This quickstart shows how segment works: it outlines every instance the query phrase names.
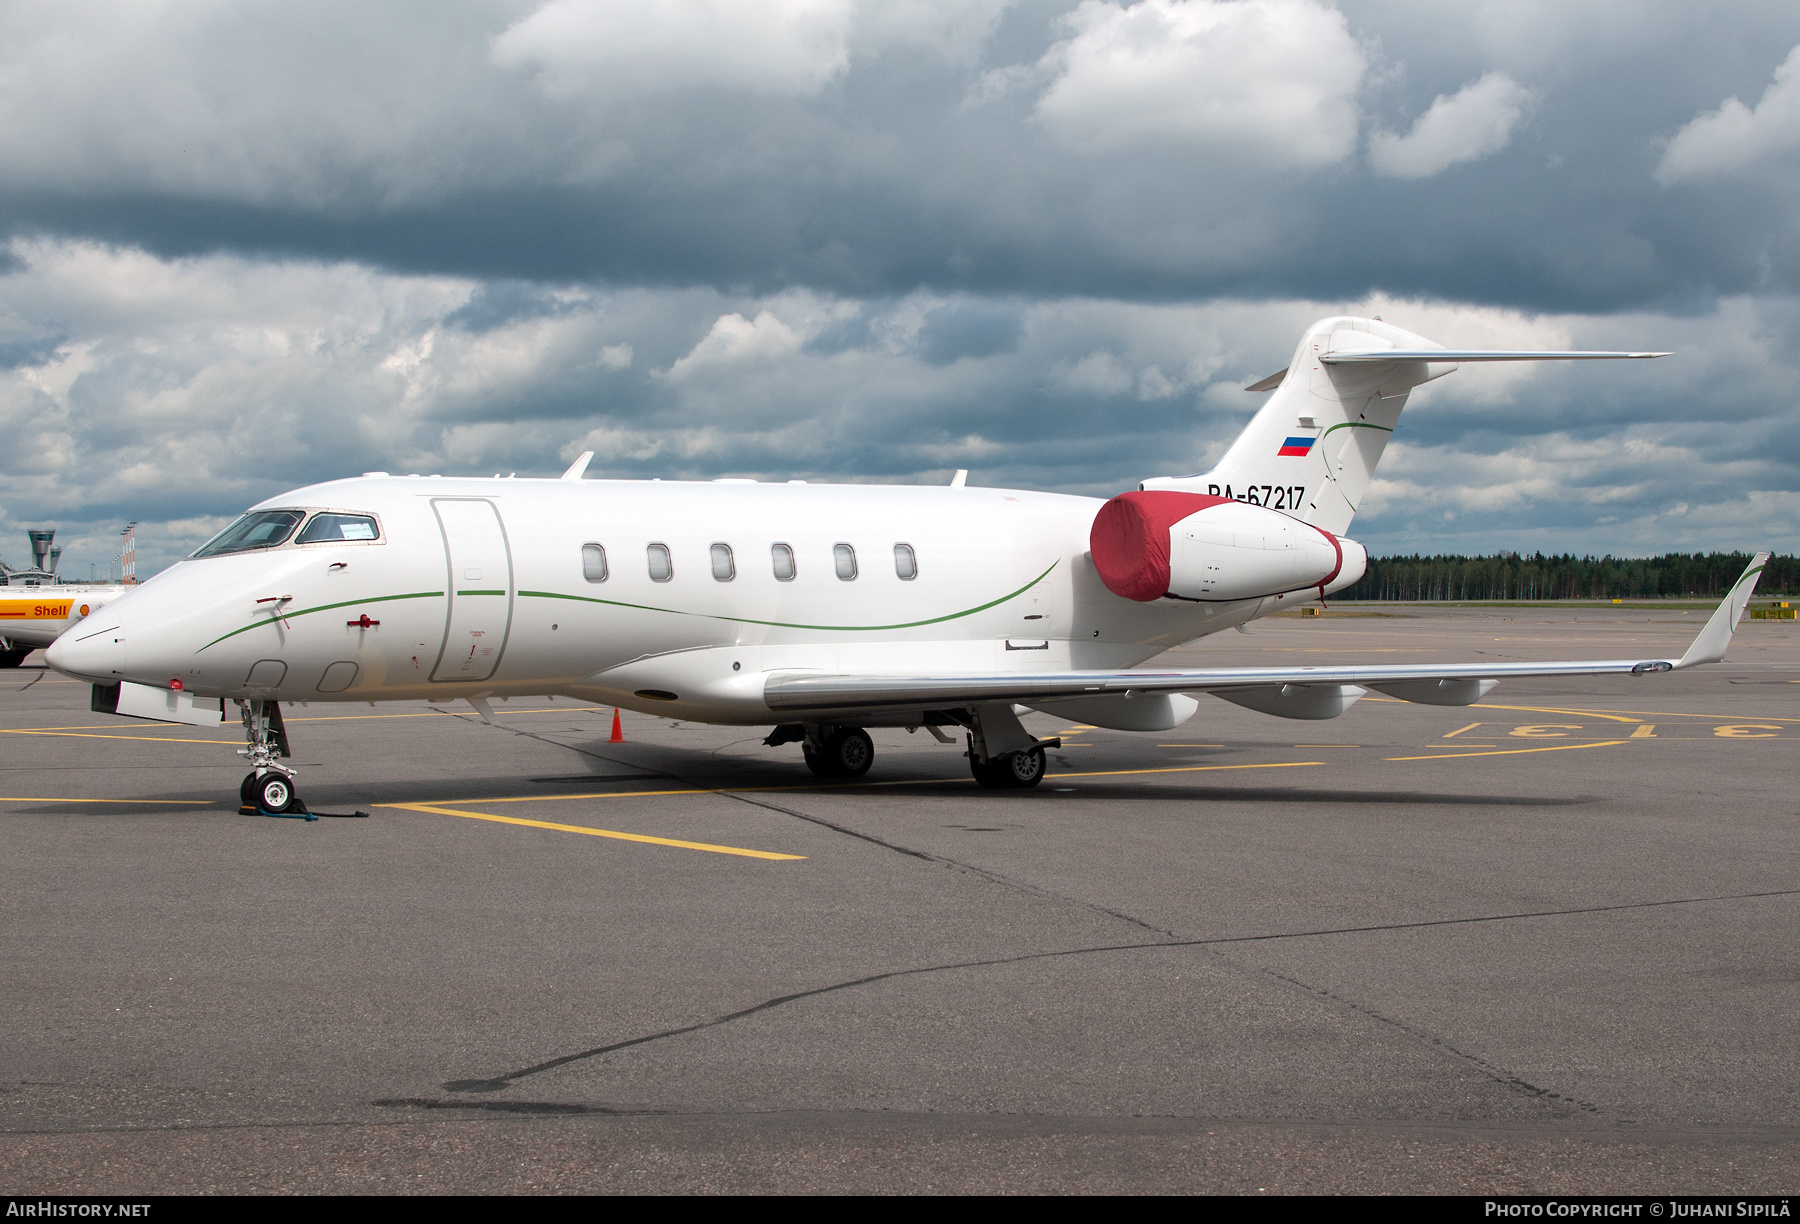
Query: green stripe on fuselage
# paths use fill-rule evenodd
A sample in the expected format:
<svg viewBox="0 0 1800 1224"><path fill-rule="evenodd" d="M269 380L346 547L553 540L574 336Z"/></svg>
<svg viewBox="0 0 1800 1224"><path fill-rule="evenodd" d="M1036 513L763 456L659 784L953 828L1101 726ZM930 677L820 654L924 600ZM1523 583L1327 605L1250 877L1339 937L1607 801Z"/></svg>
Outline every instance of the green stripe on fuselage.
<svg viewBox="0 0 1800 1224"><path fill-rule="evenodd" d="M432 591L363 598L324 605L316 607L275 613L269 622L259 621L229 632L199 648L196 653L244 632L273 623L278 619L285 620L324 611L367 604L410 599L443 597L444 591Z"/></svg>
<svg viewBox="0 0 1800 1224"><path fill-rule="evenodd" d="M522 590L517 593L520 597L554 599L762 626L836 632L875 632L920 627L964 618L997 606L1017 597L1044 580L1059 564L1054 562L1048 568L1017 590L977 606L940 616L900 623L858 626L830 625L782 622L666 608L549 591ZM259 621L232 631L199 648L203 650L244 632L273 623L276 618L285 620L329 610L395 600L443 597L444 591L431 591L353 600L279 613L268 621ZM458 596L479 595L505 596L505 590L457 590Z"/></svg>

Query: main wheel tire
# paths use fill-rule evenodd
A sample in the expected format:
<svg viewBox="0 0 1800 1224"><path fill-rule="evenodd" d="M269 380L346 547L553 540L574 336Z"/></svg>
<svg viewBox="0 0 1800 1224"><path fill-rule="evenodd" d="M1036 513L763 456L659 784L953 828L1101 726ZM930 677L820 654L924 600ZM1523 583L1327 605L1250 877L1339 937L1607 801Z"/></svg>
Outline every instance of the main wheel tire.
<svg viewBox="0 0 1800 1224"><path fill-rule="evenodd" d="M18 668L35 647L16 648L0 650L0 668L7 669Z"/></svg>
<svg viewBox="0 0 1800 1224"><path fill-rule="evenodd" d="M254 772L247 774L240 785L240 805L245 806L254 806L256 802L256 784L259 776Z"/></svg>
<svg viewBox="0 0 1800 1224"><path fill-rule="evenodd" d="M969 758L971 771L974 778L982 788L1002 788L1005 784L998 762L982 763L971 753Z"/></svg>
<svg viewBox="0 0 1800 1224"><path fill-rule="evenodd" d="M985 788L1006 789L1025 789L1038 785L1046 774L1047 766L1044 750L1039 746L1030 749L996 758L985 764L971 755L971 771L978 784Z"/></svg>
<svg viewBox="0 0 1800 1224"><path fill-rule="evenodd" d="M873 762L873 746L871 738L861 728L847 727L839 729L826 739L826 761L832 775L843 777L858 777L867 773Z"/></svg>
<svg viewBox="0 0 1800 1224"><path fill-rule="evenodd" d="M827 756L813 751L810 746L803 747L803 756L808 769L815 775L823 777L832 776L829 760Z"/></svg>
<svg viewBox="0 0 1800 1224"><path fill-rule="evenodd" d="M1021 789L1034 787L1041 782L1047 770L1047 762L1043 747L1033 747L1027 751L1011 754L999 762L1007 786Z"/></svg>
<svg viewBox="0 0 1800 1224"><path fill-rule="evenodd" d="M270 773L257 780L254 790L256 806L264 812L281 813L288 811L295 801L295 793L291 780L279 773Z"/></svg>

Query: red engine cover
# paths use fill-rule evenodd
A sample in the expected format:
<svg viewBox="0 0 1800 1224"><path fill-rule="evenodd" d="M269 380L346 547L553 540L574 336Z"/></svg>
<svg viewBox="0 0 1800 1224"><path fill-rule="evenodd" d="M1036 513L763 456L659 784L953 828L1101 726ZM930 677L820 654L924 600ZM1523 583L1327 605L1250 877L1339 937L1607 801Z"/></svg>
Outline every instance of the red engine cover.
<svg viewBox="0 0 1800 1224"><path fill-rule="evenodd" d="M1104 585L1115 594L1140 602L1155 601L1168 592L1170 581L1170 529L1174 524L1203 509L1230 501L1224 497L1165 490L1127 492L1106 502L1098 512L1090 530L1090 547L1093 563Z"/></svg>

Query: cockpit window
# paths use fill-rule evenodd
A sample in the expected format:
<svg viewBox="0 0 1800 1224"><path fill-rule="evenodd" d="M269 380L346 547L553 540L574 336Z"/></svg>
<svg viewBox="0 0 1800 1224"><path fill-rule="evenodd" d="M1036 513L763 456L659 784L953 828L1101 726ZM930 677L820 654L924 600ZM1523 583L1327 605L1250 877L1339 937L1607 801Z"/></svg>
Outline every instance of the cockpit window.
<svg viewBox="0 0 1800 1224"><path fill-rule="evenodd" d="M285 541L305 515L301 510L278 510L246 513L192 555L197 558L214 556L273 547Z"/></svg>
<svg viewBox="0 0 1800 1224"><path fill-rule="evenodd" d="M370 516L335 513L320 513L313 517L296 539L297 544L307 544L352 541L372 541L378 538L379 533L376 521Z"/></svg>

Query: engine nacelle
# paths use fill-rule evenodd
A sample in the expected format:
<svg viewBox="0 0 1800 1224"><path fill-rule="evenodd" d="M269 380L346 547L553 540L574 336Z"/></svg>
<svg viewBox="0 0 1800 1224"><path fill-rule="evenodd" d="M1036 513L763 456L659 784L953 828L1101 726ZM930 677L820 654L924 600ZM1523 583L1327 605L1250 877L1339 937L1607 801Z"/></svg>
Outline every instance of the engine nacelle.
<svg viewBox="0 0 1800 1224"><path fill-rule="evenodd" d="M1090 532L1090 550L1097 572L1109 591L1143 603L1168 596L1197 601L1237 601L1308 589L1333 590L1355 581L1366 567L1367 557L1361 546L1274 510L1217 496L1165 490L1126 492L1108 501L1097 514Z"/></svg>

